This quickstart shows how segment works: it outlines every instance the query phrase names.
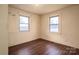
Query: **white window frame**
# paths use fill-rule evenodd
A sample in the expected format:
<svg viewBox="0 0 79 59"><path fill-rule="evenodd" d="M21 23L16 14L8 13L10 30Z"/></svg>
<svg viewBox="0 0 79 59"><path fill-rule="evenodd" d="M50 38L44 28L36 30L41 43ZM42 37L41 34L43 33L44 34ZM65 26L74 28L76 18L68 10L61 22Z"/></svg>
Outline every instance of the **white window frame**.
<svg viewBox="0 0 79 59"><path fill-rule="evenodd" d="M55 15L57 16L53 16L49 17L49 32L55 33L59 33L60 32L60 28L59 24L60 26L59 15ZM58 32L56 32L50 31L50 24L51 26L50 21L52 17L58 17Z"/></svg>
<svg viewBox="0 0 79 59"><path fill-rule="evenodd" d="M29 32L30 30L30 17L29 16L19 15L19 32ZM28 17L28 24L27 22L28 26L28 30L22 31L20 29L20 23L21 25L20 20L20 16L27 17Z"/></svg>

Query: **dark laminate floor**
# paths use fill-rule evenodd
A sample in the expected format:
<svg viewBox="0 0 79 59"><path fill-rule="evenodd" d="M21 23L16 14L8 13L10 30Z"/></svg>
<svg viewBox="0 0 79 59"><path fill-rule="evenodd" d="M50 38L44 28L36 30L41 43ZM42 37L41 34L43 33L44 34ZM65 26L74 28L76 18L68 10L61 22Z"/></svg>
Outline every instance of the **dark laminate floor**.
<svg viewBox="0 0 79 59"><path fill-rule="evenodd" d="M79 49L74 48L63 45L55 43L41 39L37 39L39 40L30 41L32 42L25 43L11 47L9 47L9 55L79 55Z"/></svg>

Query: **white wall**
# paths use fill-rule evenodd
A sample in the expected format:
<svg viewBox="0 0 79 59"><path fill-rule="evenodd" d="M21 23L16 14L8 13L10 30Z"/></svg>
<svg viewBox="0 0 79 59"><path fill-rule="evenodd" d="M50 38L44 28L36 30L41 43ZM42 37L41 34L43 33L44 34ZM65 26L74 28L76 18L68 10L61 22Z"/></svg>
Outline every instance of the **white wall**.
<svg viewBox="0 0 79 59"><path fill-rule="evenodd" d="M7 28L8 22L7 24L8 18L8 5L4 4L6 5L3 4L2 6L0 3L0 55L3 55L8 54L8 26Z"/></svg>
<svg viewBox="0 0 79 59"><path fill-rule="evenodd" d="M79 48L79 5L74 5L72 6L71 6L67 8L62 9L58 11L57 11L44 15L41 16L41 35L42 33L41 38L46 39L50 41L51 41L62 44L74 47ZM54 15L59 15L60 19L59 18L60 22L60 32L58 33L53 33L49 32L49 17L52 16L56 16Z"/></svg>
<svg viewBox="0 0 79 59"><path fill-rule="evenodd" d="M11 46L19 44L33 40L39 38L39 32L40 34L39 28L40 30L39 26L40 28L40 16L35 14L29 13L22 10L17 9L12 7L9 7L9 46ZM19 32L19 15L29 16L30 18L30 31L28 32ZM14 17L14 15L15 15L15 16Z"/></svg>

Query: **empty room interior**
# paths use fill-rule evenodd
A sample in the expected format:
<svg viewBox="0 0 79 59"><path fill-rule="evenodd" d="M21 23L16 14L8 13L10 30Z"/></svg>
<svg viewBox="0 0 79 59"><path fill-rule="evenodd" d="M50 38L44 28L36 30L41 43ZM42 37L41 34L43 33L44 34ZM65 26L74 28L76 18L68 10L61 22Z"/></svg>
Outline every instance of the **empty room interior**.
<svg viewBox="0 0 79 59"><path fill-rule="evenodd" d="M79 55L79 5L77 4L11 4L7 5L2 5L2 6L0 5L2 7L1 10L3 11L0 11L3 14L0 14L1 15L2 15L6 13L8 13L8 17L5 16L3 20L0 20L1 21L0 26L2 29L0 31L0 35L1 33L0 39L2 40L1 42L0 40L2 51L0 48L0 50L2 54L6 54L8 53L10 55ZM5 42L7 38L8 40L8 46L6 46L7 42L6 44ZM6 45L4 46L2 46L2 44ZM2 41L3 41L5 43L2 43ZM4 49L9 48L6 50ZM7 29L7 30L4 29L8 28ZM5 18L9 18L7 19ZM7 23L7 27L6 25Z"/></svg>

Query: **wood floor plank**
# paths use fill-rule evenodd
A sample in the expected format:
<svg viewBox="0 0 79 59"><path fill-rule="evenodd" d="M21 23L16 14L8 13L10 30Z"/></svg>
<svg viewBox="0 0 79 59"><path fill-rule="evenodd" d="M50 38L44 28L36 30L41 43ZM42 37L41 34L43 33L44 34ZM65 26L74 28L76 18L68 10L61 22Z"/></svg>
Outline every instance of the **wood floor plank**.
<svg viewBox="0 0 79 59"><path fill-rule="evenodd" d="M9 47L9 55L79 55L79 49L67 46L56 43L52 42L42 39L36 39L38 40L34 40L30 42L21 44L15 46Z"/></svg>

